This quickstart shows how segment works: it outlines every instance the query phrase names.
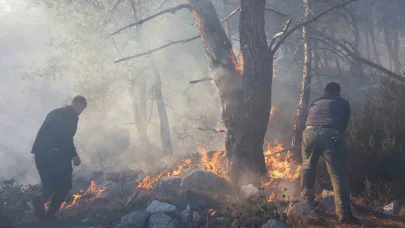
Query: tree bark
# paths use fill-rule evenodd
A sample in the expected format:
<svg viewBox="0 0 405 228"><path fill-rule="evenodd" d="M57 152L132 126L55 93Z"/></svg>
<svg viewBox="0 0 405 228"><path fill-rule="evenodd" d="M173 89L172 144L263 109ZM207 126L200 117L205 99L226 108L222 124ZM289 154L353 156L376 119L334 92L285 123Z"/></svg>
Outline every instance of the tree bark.
<svg viewBox="0 0 405 228"><path fill-rule="evenodd" d="M305 121L306 121L309 104L310 90L309 86L311 82L311 76L312 78L311 71L312 58L311 51L310 40L308 32L308 24L302 28L302 35L304 47L304 61L303 74L301 86L301 92L298 107L294 128L293 132L293 136L292 147L296 148L301 146L302 138L302 133L305 127ZM305 17L307 21L310 15L310 11L308 3L308 0L303 0L304 5L305 9ZM299 148L294 151L294 156L295 160L301 162L302 159Z"/></svg>
<svg viewBox="0 0 405 228"><path fill-rule="evenodd" d="M247 0L241 2L240 31L240 40L243 62L243 70L238 64L230 42L223 28L210 0L191 0L194 18L200 32L204 47L208 56L215 83L218 89L222 107L222 117L227 130L226 139L226 148L231 181L235 184L243 184L247 183L260 184L260 176L267 173L263 152L263 144L269 118L271 103L272 59L268 50L264 28L264 18L265 0Z"/></svg>

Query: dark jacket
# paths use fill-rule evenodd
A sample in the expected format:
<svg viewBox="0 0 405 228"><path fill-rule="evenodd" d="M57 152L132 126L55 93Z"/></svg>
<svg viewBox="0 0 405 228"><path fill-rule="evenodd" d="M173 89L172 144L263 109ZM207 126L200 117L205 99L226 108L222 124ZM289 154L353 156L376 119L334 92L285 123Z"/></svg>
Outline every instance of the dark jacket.
<svg viewBox="0 0 405 228"><path fill-rule="evenodd" d="M349 121L350 113L350 106L348 101L343 98L339 96L324 96L314 101L310 106L307 119L306 126L330 126L342 132L346 130Z"/></svg>
<svg viewBox="0 0 405 228"><path fill-rule="evenodd" d="M67 159L71 159L78 155L74 144L73 138L76 132L79 118L77 113L75 109L71 106L67 106L62 108L56 109L50 112L47 116L40 129L39 130L32 149L32 153L39 155L45 151L49 151L53 148L58 148L64 156L65 154Z"/></svg>

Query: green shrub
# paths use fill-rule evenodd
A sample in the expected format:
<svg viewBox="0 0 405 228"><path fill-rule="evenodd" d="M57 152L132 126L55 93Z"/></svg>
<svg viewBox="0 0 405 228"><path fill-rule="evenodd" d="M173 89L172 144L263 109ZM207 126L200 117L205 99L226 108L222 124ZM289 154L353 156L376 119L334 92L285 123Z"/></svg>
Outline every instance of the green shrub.
<svg viewBox="0 0 405 228"><path fill-rule="evenodd" d="M394 198L403 197L405 184L404 178L405 168L405 85L385 78L382 81L381 96L377 97L369 96L362 112L353 114L352 120L348 128L347 135L347 141L349 149L349 176L351 183L352 192L364 195L369 201L377 201L382 204Z"/></svg>

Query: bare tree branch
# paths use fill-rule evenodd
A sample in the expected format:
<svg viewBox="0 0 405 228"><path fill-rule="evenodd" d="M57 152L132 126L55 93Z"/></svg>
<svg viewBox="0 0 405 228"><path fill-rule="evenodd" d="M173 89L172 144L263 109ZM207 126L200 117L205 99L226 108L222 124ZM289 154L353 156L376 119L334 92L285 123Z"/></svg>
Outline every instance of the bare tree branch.
<svg viewBox="0 0 405 228"><path fill-rule="evenodd" d="M290 15L285 14L271 8L267 7L266 6L265 10L268 11L272 12L276 14L284 17L288 16Z"/></svg>
<svg viewBox="0 0 405 228"><path fill-rule="evenodd" d="M357 0L350 0L341 4L338 4L313 17L310 19L298 24L292 28L288 31L282 34L279 40L275 45L273 49L273 46L275 42L271 41L273 42L269 45L269 48L270 52L274 54L282 44L288 36L295 32L297 30L306 25L311 23L315 21L321 17L332 11L341 7L343 7ZM288 20L287 23L288 25Z"/></svg>
<svg viewBox="0 0 405 228"><path fill-rule="evenodd" d="M349 48L344 44L335 39L324 34L318 31L313 30L313 32L327 40L332 43L336 45L342 49L349 55L354 59L372 67L399 81L405 82L405 77L401 75L391 71L384 67L364 58L357 54Z"/></svg>
<svg viewBox="0 0 405 228"><path fill-rule="evenodd" d="M286 34L287 31L289 27L292 20L290 19L288 20L287 20L286 24L281 32L278 33L274 35L274 36L269 46L270 46L270 50L271 48L274 44L277 38L283 36L285 34ZM284 38L283 42L285 40Z"/></svg>
<svg viewBox="0 0 405 228"><path fill-rule="evenodd" d="M120 62L129 60L135 58L147 55L149 55L155 52L163 49L170 46L177 44L183 44L200 38L202 36L198 35L187 39L175 41L172 41L164 45L148 51L131 56L123 58L120 59L115 61L114 63L118 63Z"/></svg>
<svg viewBox="0 0 405 228"><path fill-rule="evenodd" d="M185 9L183 8L191 9L191 6L188 4L181 4L181 5L171 8L164 10L150 16L133 23L132 23L121 28L109 35L106 39L121 32L122 31L127 29L138 25L142 25L143 23L161 15L169 13L175 14L178 10Z"/></svg>
<svg viewBox="0 0 405 228"><path fill-rule="evenodd" d="M210 129L198 128L199 130L204 131L214 131L216 133L224 133L227 131L224 129L218 129L220 130L214 129Z"/></svg>
<svg viewBox="0 0 405 228"><path fill-rule="evenodd" d="M215 78L209 77L204 77L204 78L197 80L189 81L190 85L185 92L185 95L188 91L188 90L196 84L200 82L206 81L210 81L214 79Z"/></svg>
<svg viewBox="0 0 405 228"><path fill-rule="evenodd" d="M204 78L196 80L189 81L190 84L194 84L205 81L210 81L214 79L215 78L209 77L204 77Z"/></svg>
<svg viewBox="0 0 405 228"><path fill-rule="evenodd" d="M221 22L224 22L231 18L233 16L239 11L240 11L240 6L238 7L233 11L226 17L221 20Z"/></svg>

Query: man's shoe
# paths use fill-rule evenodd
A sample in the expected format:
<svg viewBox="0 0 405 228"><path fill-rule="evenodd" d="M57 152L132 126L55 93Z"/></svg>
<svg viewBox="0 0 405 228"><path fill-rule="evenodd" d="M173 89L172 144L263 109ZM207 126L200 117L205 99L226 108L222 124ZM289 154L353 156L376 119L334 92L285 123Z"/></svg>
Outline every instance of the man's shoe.
<svg viewBox="0 0 405 228"><path fill-rule="evenodd" d="M35 215L38 219L42 220L46 219L46 213L44 203L44 201L41 196L35 196L34 198L33 196L32 202L33 208L34 206Z"/></svg>
<svg viewBox="0 0 405 228"><path fill-rule="evenodd" d="M361 222L358 218L354 216L350 213L346 214L344 214L338 215L339 222L347 224L360 224Z"/></svg>

